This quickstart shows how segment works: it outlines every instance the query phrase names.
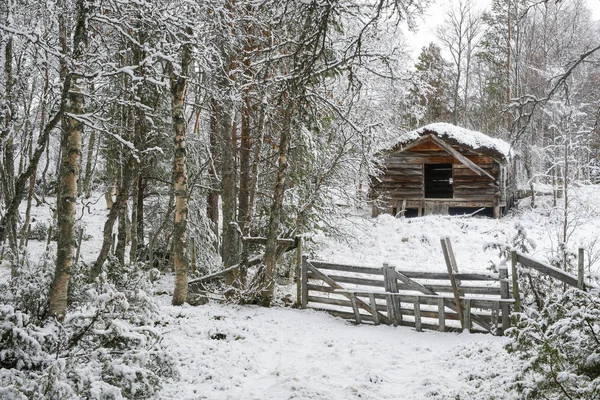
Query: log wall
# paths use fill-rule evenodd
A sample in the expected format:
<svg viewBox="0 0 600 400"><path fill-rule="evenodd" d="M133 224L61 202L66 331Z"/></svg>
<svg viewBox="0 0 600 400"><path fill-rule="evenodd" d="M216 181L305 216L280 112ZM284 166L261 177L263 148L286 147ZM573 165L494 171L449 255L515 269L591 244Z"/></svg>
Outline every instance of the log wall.
<svg viewBox="0 0 600 400"><path fill-rule="evenodd" d="M490 157L483 156L467 149L455 146L452 147L494 178L479 174L453 157L447 152L432 142L426 142L403 151L397 151L387 156L382 163L383 174L372 180L372 188L374 197L379 201L379 205L382 211L390 211L394 207L398 207L404 200L406 208L425 208L425 201L432 203L442 203L447 207L492 207L503 206L503 196L502 192L504 185L501 178L501 164ZM425 199L424 170L424 164L453 164L453 197L441 199Z"/></svg>

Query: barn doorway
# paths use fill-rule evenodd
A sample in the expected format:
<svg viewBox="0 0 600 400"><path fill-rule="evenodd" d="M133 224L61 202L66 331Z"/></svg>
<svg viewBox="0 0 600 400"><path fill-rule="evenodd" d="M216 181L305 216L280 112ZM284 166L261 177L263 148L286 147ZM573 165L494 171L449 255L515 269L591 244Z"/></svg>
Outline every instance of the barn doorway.
<svg viewBox="0 0 600 400"><path fill-rule="evenodd" d="M425 198L453 198L452 171L452 164L424 164Z"/></svg>

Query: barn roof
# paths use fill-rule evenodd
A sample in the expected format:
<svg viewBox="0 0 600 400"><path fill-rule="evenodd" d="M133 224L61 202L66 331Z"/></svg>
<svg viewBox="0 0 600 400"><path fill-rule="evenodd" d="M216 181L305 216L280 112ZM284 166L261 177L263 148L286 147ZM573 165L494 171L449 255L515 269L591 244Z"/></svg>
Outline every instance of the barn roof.
<svg viewBox="0 0 600 400"><path fill-rule="evenodd" d="M401 150L408 144L426 135L433 135L450 144L469 148L478 153L489 156L493 158L504 160L509 158L511 148L510 144L500 139L490 137L480 132L474 131L447 123L433 123L403 134L402 134L391 149L392 151Z"/></svg>

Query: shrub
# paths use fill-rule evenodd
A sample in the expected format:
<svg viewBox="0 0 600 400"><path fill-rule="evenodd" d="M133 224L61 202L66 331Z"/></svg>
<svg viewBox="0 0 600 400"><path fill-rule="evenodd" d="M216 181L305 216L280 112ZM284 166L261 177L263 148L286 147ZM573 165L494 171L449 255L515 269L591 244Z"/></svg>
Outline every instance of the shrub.
<svg viewBox="0 0 600 400"><path fill-rule="evenodd" d="M541 311L532 310L525 314L515 314L515 327L506 331L513 340L507 347L507 351L517 353L526 363L517 384L517 389L523 393L525 399L551 398L562 399L600 399L600 301L598 291L586 292L575 289L571 289L561 295L552 295Z"/></svg>
<svg viewBox="0 0 600 400"><path fill-rule="evenodd" d="M176 375L175 363L162 346L159 332L154 329L153 324L158 308L144 290L150 289L150 283L138 266L131 266L121 272L118 282L111 283L105 271L97 282L89 283L82 277L84 270L75 267L70 307L63 324L45 316L51 277L44 263L31 267L18 267L18 274L10 283L0 285L0 372L0 398L54 398L127 399L146 398L158 391L164 378ZM113 264L115 270L120 268Z"/></svg>

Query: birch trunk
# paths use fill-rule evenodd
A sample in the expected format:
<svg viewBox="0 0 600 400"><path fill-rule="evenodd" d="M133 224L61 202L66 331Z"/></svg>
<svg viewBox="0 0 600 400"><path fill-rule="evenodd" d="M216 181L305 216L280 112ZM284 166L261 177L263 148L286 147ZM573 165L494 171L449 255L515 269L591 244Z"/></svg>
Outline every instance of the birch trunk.
<svg viewBox="0 0 600 400"><path fill-rule="evenodd" d="M218 239L219 235L219 207L218 203L219 195L219 181L220 159L219 132L219 107L216 100L212 99L211 104L210 133L210 142L211 164L209 172L210 185L211 189L207 197L207 215L210 220L214 235L217 239L214 246L216 251L219 252L219 243Z"/></svg>
<svg viewBox="0 0 600 400"><path fill-rule="evenodd" d="M61 143L62 151L60 163L59 194L57 201L58 236L57 243L57 254L55 274L50 289L49 314L60 320L64 319L67 306L67 295L76 244L74 231L80 156L81 150L81 137L83 129L83 124L75 119L64 115L66 130L62 132ZM87 36L87 15L89 11L84 0L77 0L77 23L74 34L72 56L74 61L81 63ZM71 86L68 96L67 113L73 115L84 114L84 96L79 85L79 77L74 73L71 78Z"/></svg>
<svg viewBox="0 0 600 400"><path fill-rule="evenodd" d="M187 246L187 198L188 194L186 160L186 122L184 112L184 103L187 84L192 62L190 44L184 44L182 48L181 61L181 70L178 75L170 65L170 77L172 108L172 116L174 135L173 187L175 198L175 209L173 235L173 247L172 256L175 273L175 284L172 302L173 305L182 305L187 299L187 278L189 262L186 252Z"/></svg>

